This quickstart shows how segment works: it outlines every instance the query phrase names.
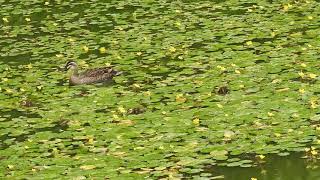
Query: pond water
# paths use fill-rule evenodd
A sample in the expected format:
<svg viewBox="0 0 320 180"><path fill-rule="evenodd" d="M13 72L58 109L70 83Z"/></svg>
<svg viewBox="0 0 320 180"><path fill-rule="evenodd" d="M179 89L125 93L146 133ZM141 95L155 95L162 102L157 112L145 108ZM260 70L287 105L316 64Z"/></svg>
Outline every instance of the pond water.
<svg viewBox="0 0 320 180"><path fill-rule="evenodd" d="M224 176L220 179L237 180L242 180L254 178L261 180L311 180L320 179L319 167L320 163L317 160L305 158L302 158L304 155L300 153L295 153L288 156L283 156L285 157L275 155L267 157L269 158L265 160L264 163L259 165L255 167L246 168L242 167L214 167L210 169L208 174L215 177L220 177L222 173Z"/></svg>
<svg viewBox="0 0 320 180"><path fill-rule="evenodd" d="M62 179L90 179L94 178L119 179L171 179L188 178L201 179L226 178L285 179L284 175L293 170L290 175L307 179L318 178L316 167L320 145L319 66L320 10L319 1L233 1L193 1L153 0L105 1L93 0L65 1L61 0L39 1L0 0L0 178L17 179ZM76 60L81 71L86 69L105 66L111 66L125 73L114 78L114 82L109 84L68 86L68 74L62 69L68 60ZM308 158L308 162L300 158L301 153ZM265 175L260 174L265 169Z"/></svg>

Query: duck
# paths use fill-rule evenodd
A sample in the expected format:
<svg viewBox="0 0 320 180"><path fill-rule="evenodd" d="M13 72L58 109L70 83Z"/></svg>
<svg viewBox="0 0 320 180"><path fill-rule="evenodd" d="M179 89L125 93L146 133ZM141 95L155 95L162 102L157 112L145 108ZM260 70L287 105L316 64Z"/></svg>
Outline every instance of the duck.
<svg viewBox="0 0 320 180"><path fill-rule="evenodd" d="M88 84L103 83L110 82L113 78L114 77L119 75L123 73L120 71L114 70L113 68L109 67L104 67L86 70L86 71L79 73L78 70L78 66L76 62L74 61L68 61L65 66L66 71L70 70L71 71L71 75L69 78L69 85L77 85Z"/></svg>

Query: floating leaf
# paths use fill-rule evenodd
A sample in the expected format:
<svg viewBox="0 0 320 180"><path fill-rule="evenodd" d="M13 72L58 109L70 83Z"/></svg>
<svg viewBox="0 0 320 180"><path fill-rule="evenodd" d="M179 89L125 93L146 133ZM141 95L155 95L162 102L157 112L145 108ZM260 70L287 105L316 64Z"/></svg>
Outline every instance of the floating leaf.
<svg viewBox="0 0 320 180"><path fill-rule="evenodd" d="M96 168L96 166L94 165L84 165L80 166L80 169L85 170L91 170Z"/></svg>

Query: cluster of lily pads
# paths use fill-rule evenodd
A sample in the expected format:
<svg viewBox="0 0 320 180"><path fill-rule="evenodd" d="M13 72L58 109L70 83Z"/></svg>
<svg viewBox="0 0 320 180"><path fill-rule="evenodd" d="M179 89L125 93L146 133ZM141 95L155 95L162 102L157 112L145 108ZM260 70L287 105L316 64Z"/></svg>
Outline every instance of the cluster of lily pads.
<svg viewBox="0 0 320 180"><path fill-rule="evenodd" d="M309 155L317 159L317 151L320 146L318 61L319 47L320 7L316 1L172 1L168 0L120 1L34 1L0 0L0 101L0 177L13 178L52 178L71 177L82 179L93 177L117 178L179 178L192 176L196 178L211 176L205 170L207 166L217 165L250 167L260 163L263 156L272 153L284 155L294 151L305 151L305 147L313 147ZM94 67L114 65L125 74L115 78L112 85L97 85L69 86L63 67L66 61L75 59L83 69ZM254 156L241 156L248 153Z"/></svg>

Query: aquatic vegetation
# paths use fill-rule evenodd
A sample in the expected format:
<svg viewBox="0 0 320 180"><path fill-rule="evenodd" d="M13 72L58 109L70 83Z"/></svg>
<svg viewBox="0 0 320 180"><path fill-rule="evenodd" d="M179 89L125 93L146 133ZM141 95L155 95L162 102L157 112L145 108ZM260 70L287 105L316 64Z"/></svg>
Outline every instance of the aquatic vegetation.
<svg viewBox="0 0 320 180"><path fill-rule="evenodd" d="M0 134L0 178L28 178L33 177L54 179L63 177L80 179L95 177L131 179L136 178L180 178L186 176L209 176L205 171L206 165L217 165L249 167L268 161L261 157L271 153L282 155L296 151L304 152L306 147L314 147L306 154L311 157L318 157L319 141L319 72L318 68L320 13L320 7L316 1L281 1L277 2L263 1L171 1L167 0L121 1L84 1L70 2L58 0L52 1L34 1L0 0L0 32ZM109 86L86 85L70 87L63 71L64 63L70 59L77 59L80 67L88 68L114 65L125 74L114 78L115 83ZM242 158L242 154L253 154L252 158Z"/></svg>

